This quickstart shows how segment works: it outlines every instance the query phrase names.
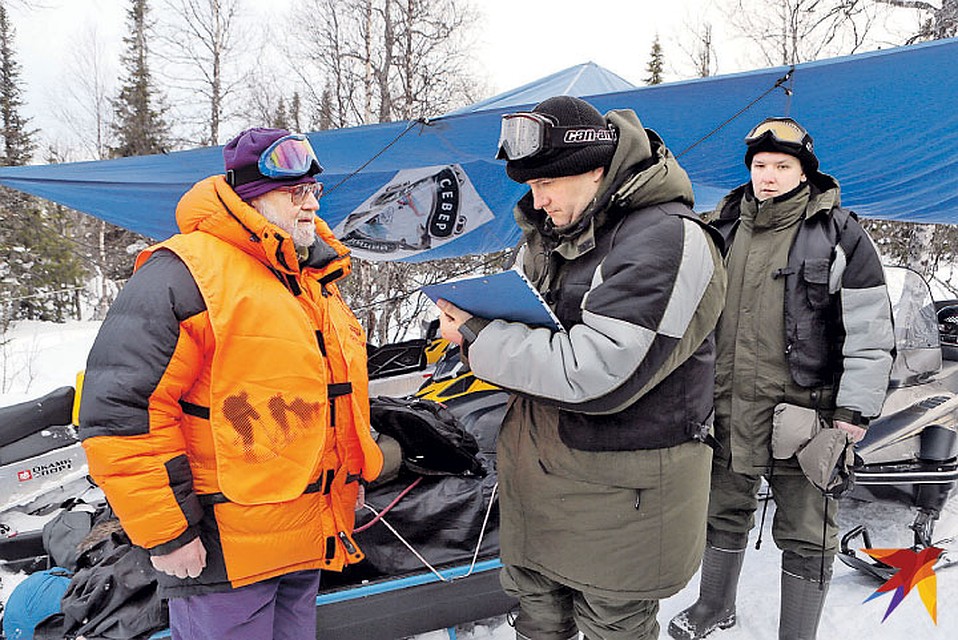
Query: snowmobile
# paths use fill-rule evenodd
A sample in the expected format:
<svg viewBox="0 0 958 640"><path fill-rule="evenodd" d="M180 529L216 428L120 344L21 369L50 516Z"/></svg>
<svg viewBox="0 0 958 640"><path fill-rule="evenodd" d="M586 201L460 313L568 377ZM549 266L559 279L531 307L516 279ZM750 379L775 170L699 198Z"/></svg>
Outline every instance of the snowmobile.
<svg viewBox="0 0 958 640"><path fill-rule="evenodd" d="M39 562L44 555L41 537L42 526L60 509L63 503L79 499L102 500L102 494L88 478L86 458L73 426L75 407L75 387L62 387L34 400L0 408L0 557L0 565L15 570L28 567Z"/></svg>
<svg viewBox="0 0 958 640"><path fill-rule="evenodd" d="M896 355L882 414L869 425L866 435L855 449L854 488L846 499L873 500L893 500L915 507L915 519L908 527L913 531L913 549L917 551L932 546L945 549L935 568L940 568L958 560L947 551L954 535L936 539L935 525L958 480L958 300L933 302L927 282L916 272L900 267L886 267L885 272L895 320ZM851 528L841 539L839 559L847 565L883 581L891 577L897 570L882 563L864 559L855 553L853 546L859 542L865 548L872 548L871 537L866 526L861 524Z"/></svg>

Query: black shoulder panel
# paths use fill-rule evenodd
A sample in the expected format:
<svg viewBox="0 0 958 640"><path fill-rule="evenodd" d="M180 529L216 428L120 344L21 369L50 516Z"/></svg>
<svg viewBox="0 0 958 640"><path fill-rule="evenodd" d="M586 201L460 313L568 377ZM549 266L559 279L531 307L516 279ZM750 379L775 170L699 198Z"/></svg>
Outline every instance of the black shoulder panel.
<svg viewBox="0 0 958 640"><path fill-rule="evenodd" d="M197 286L185 264L170 251L158 251L137 271L124 287L107 314L88 357L81 403L79 436L85 438L100 435L127 435L144 434L149 431L148 406L149 399L168 366L179 339L181 322L204 311L206 306Z"/></svg>

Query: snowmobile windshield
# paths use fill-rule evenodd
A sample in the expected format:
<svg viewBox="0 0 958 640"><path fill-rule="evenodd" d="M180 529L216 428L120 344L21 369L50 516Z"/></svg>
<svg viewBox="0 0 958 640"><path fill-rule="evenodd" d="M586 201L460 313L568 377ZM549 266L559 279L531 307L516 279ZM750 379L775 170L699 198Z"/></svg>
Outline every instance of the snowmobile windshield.
<svg viewBox="0 0 958 640"><path fill-rule="evenodd" d="M890 385L894 387L908 386L922 382L941 369L942 361L939 339L937 314L930 290L924 279L916 272L906 268L885 266L887 288L891 302L895 329L897 355L893 366Z"/></svg>

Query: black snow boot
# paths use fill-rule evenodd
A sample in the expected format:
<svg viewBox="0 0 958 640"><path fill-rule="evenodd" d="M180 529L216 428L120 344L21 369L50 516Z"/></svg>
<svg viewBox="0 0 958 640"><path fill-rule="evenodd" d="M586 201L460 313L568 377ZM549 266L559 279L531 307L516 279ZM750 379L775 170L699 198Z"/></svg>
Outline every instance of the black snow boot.
<svg viewBox="0 0 958 640"><path fill-rule="evenodd" d="M672 618L667 631L671 637L680 640L696 640L703 638L716 629L726 629L735 625L735 599L747 542L747 534L728 533L710 530L704 554L701 571L699 598L693 605Z"/></svg>
<svg viewBox="0 0 958 640"><path fill-rule="evenodd" d="M824 569L822 568L821 557L807 558L800 558L786 552L783 556L783 567L781 577L779 640L815 640L832 572L832 558L826 559Z"/></svg>

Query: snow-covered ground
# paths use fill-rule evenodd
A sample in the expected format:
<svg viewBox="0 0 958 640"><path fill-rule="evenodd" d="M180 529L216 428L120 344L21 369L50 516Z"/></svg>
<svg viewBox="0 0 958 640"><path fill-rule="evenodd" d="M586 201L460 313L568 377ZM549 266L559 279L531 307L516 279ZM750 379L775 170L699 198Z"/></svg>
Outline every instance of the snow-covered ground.
<svg viewBox="0 0 958 640"><path fill-rule="evenodd" d="M819 635L820 640L897 639L917 640L955 638L958 631L958 566L942 570L937 577L937 626L932 622L916 590L911 591L887 620L881 622L892 596L888 593L865 603L879 584L836 562L835 574L827 600ZM58 324L28 322L19 324L1 339L0 354L0 407L42 395L60 386L73 384L77 372L82 369L98 325L89 321ZM710 638L717 640L767 640L777 637L779 566L780 555L770 537L771 509L765 523L764 541L761 550L750 549L745 560L738 601L739 624L732 629L715 632ZM887 503L862 503L845 500L839 517L843 532L860 523L868 524L874 547L906 547L912 542L908 526L914 516L906 506ZM515 636L503 617L457 628L454 635L461 640L507 640ZM661 603L660 622L664 639L668 620L696 599L698 580L697 575L683 591ZM958 536L958 498L952 497L937 528L938 537ZM24 576L0 572L0 601L5 602L13 588ZM444 640L450 637L449 631L438 630L421 636L416 640Z"/></svg>

